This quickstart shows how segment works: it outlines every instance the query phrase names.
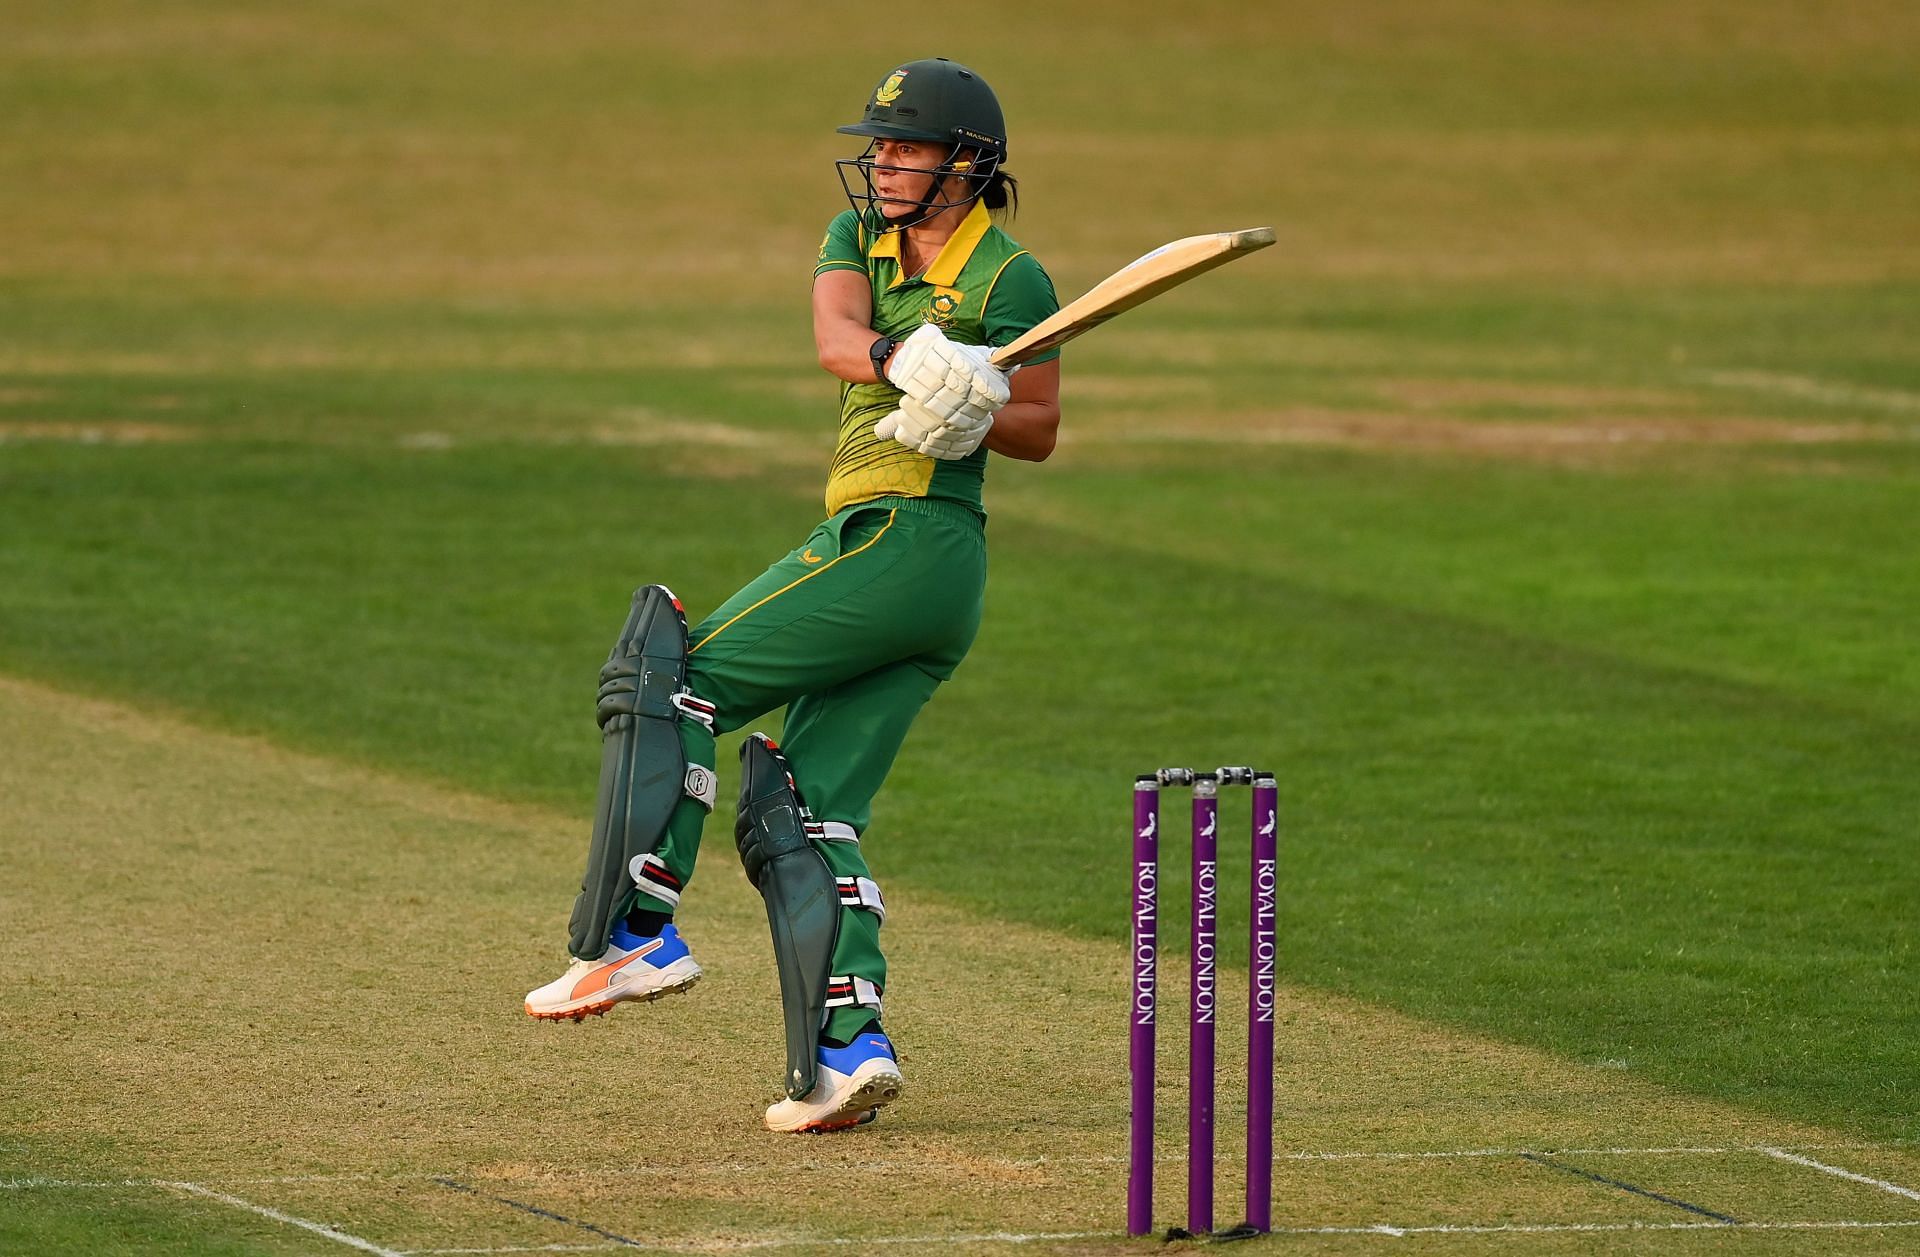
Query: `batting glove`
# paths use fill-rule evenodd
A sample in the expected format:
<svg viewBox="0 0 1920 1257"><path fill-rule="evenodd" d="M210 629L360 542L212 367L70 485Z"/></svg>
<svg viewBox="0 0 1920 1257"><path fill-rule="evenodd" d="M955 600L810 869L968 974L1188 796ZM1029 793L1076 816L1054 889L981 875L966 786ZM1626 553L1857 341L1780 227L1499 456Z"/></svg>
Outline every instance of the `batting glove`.
<svg viewBox="0 0 1920 1257"><path fill-rule="evenodd" d="M875 434L882 439L892 439L920 453L943 459L964 458L978 448L993 425L994 417L991 412L957 420L942 419L930 409L908 398L903 398L901 407L891 412L876 423Z"/></svg>
<svg viewBox="0 0 1920 1257"><path fill-rule="evenodd" d="M888 379L909 398L929 408L943 419L959 418L963 426L970 426L1007 403L1011 393L1006 374L992 365L990 348L960 344L947 338L938 327L928 322L901 343L888 366Z"/></svg>

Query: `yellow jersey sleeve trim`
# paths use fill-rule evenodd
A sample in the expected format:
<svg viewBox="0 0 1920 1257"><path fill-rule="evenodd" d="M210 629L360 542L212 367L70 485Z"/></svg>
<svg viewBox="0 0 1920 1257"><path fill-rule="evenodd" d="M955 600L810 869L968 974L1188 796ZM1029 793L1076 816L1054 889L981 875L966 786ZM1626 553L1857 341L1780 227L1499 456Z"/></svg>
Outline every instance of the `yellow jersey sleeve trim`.
<svg viewBox="0 0 1920 1257"><path fill-rule="evenodd" d="M1006 258L995 272L987 287L985 294L979 306L980 316L984 323L994 290L998 282L1008 265L1022 256L1030 256L1030 251L1023 249Z"/></svg>
<svg viewBox="0 0 1920 1257"><path fill-rule="evenodd" d="M835 259L819 264L814 273L815 277L829 270L838 268L856 270L866 273L866 268L863 264L844 259Z"/></svg>
<svg viewBox="0 0 1920 1257"><path fill-rule="evenodd" d="M780 596L830 569L840 562L859 554L878 543L891 527L897 515L897 508L889 512L887 523L868 541L855 549L840 555L821 567L811 571L731 617L687 650L689 655L697 651L746 616Z"/></svg>

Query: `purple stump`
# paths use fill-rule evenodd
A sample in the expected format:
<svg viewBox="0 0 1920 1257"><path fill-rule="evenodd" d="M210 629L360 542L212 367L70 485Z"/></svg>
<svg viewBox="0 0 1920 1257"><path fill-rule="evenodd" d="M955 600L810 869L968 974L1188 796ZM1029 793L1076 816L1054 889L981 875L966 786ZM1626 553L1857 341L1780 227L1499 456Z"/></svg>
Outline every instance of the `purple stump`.
<svg viewBox="0 0 1920 1257"><path fill-rule="evenodd" d="M1127 1219L1129 1235L1138 1236L1151 1232L1153 1207L1155 1081L1155 1022L1157 967L1157 901L1159 785L1152 775L1137 778L1134 789L1134 832L1132 882L1132 983L1130 991L1130 1135Z"/></svg>
<svg viewBox="0 0 1920 1257"><path fill-rule="evenodd" d="M1273 776L1257 775L1253 788L1251 864L1249 1036L1246 1190L1246 1226L1264 1234L1271 1231L1271 1188L1273 1153L1273 1087L1277 944L1277 784Z"/></svg>
<svg viewBox="0 0 1920 1257"><path fill-rule="evenodd" d="M1216 1010L1216 947L1218 819L1215 774L1196 774L1193 792L1191 902L1191 938L1188 1181L1188 1230L1197 1235L1212 1232L1213 1202Z"/></svg>

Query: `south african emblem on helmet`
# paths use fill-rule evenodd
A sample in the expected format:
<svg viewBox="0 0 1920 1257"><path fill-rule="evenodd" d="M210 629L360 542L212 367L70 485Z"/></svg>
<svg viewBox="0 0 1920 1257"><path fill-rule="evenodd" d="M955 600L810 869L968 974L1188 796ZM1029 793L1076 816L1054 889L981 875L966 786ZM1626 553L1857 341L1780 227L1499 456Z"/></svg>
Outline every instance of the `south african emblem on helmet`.
<svg viewBox="0 0 1920 1257"><path fill-rule="evenodd" d="M874 103L883 106L891 106L903 93L902 83L908 72L904 70L896 70L883 83L875 94Z"/></svg>

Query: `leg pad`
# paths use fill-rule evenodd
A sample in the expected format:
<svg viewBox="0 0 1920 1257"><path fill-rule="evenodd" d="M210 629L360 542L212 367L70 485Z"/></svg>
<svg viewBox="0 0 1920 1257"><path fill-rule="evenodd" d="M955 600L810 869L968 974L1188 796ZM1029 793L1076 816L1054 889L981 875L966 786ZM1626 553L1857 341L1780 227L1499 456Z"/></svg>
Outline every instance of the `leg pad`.
<svg viewBox="0 0 1920 1257"><path fill-rule="evenodd" d="M652 584L635 592L630 614L600 674L597 715L603 734L603 756L592 843L570 923L570 950L574 956L591 960L605 953L613 921L627 908L637 884L658 893L645 879L673 811L683 797L696 797L710 810L714 795L712 773L685 760L677 725L691 697L685 690L687 632L684 610L667 587Z"/></svg>
<svg viewBox="0 0 1920 1257"><path fill-rule="evenodd" d="M805 807L784 756L770 739L756 732L741 745L742 783L736 827L736 842L749 880L760 891L766 904L780 984L787 1037L786 1091L791 1100L805 1098L816 1085L819 1038L831 1002L852 992L832 992L831 960L838 935L841 895L835 877L815 844L824 840L824 830Z"/></svg>

